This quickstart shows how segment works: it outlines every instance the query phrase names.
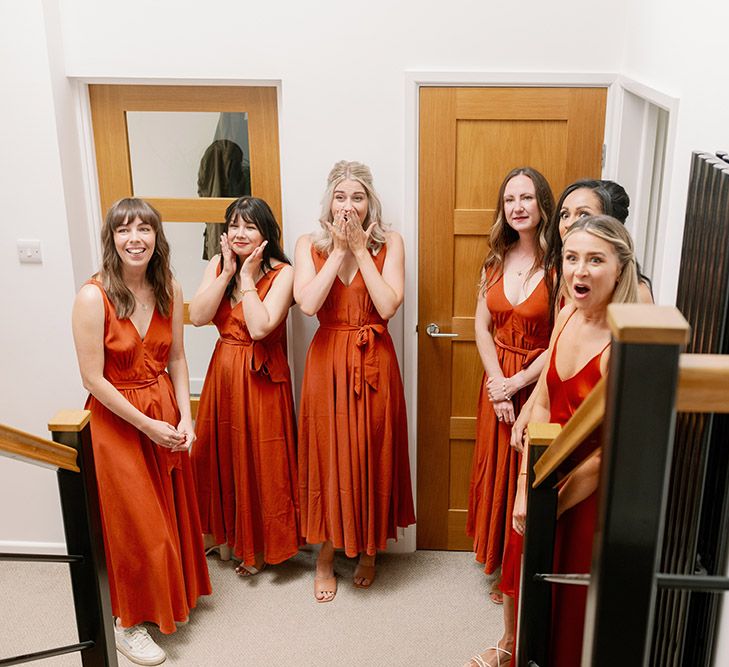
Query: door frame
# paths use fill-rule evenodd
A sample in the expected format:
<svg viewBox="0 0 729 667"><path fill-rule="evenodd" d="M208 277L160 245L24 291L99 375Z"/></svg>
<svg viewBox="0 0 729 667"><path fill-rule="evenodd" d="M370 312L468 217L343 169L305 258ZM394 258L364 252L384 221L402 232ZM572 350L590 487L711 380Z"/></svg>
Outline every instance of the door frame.
<svg viewBox="0 0 729 667"><path fill-rule="evenodd" d="M615 178L617 167L617 147L619 143L623 89L638 94L669 111L667 143L663 173L664 183L670 182L676 126L678 101L639 83L615 73L486 72L432 71L406 70L405 75L405 116L403 217L401 229L406 249L405 286L403 317L403 377L406 401L408 408L408 431L410 446L410 464L415 501L417 507L417 480L418 366L418 335L416 329L418 321L418 244L419 122L419 92L422 87L607 87L607 99L604 143L607 147L602 170L602 178ZM415 551L417 524L405 530L403 538L392 551ZM668 194L665 187L661 196L661 214L658 223L658 235L665 229L667 220ZM662 256L662 251L655 257L659 266Z"/></svg>

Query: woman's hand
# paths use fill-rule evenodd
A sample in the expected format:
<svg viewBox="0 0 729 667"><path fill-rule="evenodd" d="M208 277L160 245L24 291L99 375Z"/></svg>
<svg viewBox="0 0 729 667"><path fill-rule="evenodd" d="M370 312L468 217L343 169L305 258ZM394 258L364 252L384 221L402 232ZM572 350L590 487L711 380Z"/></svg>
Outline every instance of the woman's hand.
<svg viewBox="0 0 729 667"><path fill-rule="evenodd" d="M150 418L148 423L142 430L145 435L156 444L162 447L174 450L184 445L186 436L178 431L175 427L166 422Z"/></svg>
<svg viewBox="0 0 729 667"><path fill-rule="evenodd" d="M196 438L194 430L190 421L182 419L178 425L177 431L184 436L184 440L182 444L172 447L173 451L184 451L189 450Z"/></svg>
<svg viewBox="0 0 729 667"><path fill-rule="evenodd" d="M525 534L524 533L526 522L526 511L527 507L526 496L526 485L527 475L521 472L518 479L517 488L513 510L512 521L512 525L515 531L521 535Z"/></svg>
<svg viewBox="0 0 729 667"><path fill-rule="evenodd" d="M242 287L248 284L255 286L256 279L259 275L262 259L264 249L269 241L264 240L259 246L255 248L245 260L240 269L241 285Z"/></svg>
<svg viewBox="0 0 729 667"><path fill-rule="evenodd" d="M509 424L513 423L515 420L515 415L512 401L508 400L493 402L492 406L497 417L497 420Z"/></svg>
<svg viewBox="0 0 729 667"><path fill-rule="evenodd" d="M523 373L520 371L508 378L500 377L490 377L487 381L487 389L490 402L493 402L509 400L524 386L523 381Z"/></svg>
<svg viewBox="0 0 729 667"><path fill-rule="evenodd" d="M372 225L365 231L359 218L357 211L353 209L347 213L347 223L345 228L347 241L349 248L354 255L367 251L367 245L373 227Z"/></svg>
<svg viewBox="0 0 729 667"><path fill-rule="evenodd" d="M510 444L518 453L523 453L525 445L526 434L529 417L531 411L522 409L515 421L511 433Z"/></svg>
<svg viewBox="0 0 729 667"><path fill-rule="evenodd" d="M235 273L236 269L236 261L235 256L232 250L226 233L223 233L220 238L221 256L221 272L229 281Z"/></svg>
<svg viewBox="0 0 729 667"><path fill-rule="evenodd" d="M325 225L330 233L331 233L333 245L333 251L347 251L349 248L346 231L347 221L344 210L342 209L336 212L332 223L325 222Z"/></svg>

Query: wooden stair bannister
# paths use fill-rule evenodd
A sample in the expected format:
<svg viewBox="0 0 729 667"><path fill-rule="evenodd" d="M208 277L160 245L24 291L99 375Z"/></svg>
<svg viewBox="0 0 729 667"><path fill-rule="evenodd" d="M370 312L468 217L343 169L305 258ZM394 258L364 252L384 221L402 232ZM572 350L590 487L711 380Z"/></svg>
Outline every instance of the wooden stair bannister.
<svg viewBox="0 0 729 667"><path fill-rule="evenodd" d="M80 651L83 667L117 667L117 661L97 487L89 422L91 413L86 410L59 412L48 425L53 438L52 442L4 425L0 425L0 455L56 470L57 474L66 542L68 554L62 555L18 554L0 553L0 561L61 562L69 564L78 637L77 643L13 657L0 658L0 667L5 667Z"/></svg>

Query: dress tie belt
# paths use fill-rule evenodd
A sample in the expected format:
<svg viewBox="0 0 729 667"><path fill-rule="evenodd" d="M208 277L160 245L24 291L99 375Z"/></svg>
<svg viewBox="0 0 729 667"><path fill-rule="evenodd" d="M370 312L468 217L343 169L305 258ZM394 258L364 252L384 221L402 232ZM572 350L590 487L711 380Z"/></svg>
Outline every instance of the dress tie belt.
<svg viewBox="0 0 729 667"><path fill-rule="evenodd" d="M162 373L152 378L115 381L112 383L115 388L123 390L140 389L149 387L157 383L161 385L164 380L168 377L168 373L164 370Z"/></svg>
<svg viewBox="0 0 729 667"><path fill-rule="evenodd" d="M320 328L338 331L351 331L356 332L355 339L355 346L353 350L353 370L354 390L356 395L361 396L364 381L376 392L379 385L379 360L376 342L376 337L385 333L387 329L386 325L373 323L360 326L344 324L322 324Z"/></svg>
<svg viewBox="0 0 729 667"><path fill-rule="evenodd" d="M220 342L223 344L237 347L250 348L250 370L257 373L268 376L273 382L282 382L286 380L288 376L286 369L281 368L281 364L272 359L269 346L262 341L250 339L246 340L239 339L219 338Z"/></svg>
<svg viewBox="0 0 729 667"><path fill-rule="evenodd" d="M539 347L531 349L525 349L510 345L501 340L495 336L494 341L495 345L501 349L506 350L524 357L523 366L524 367L528 366L535 359L547 348L545 347Z"/></svg>

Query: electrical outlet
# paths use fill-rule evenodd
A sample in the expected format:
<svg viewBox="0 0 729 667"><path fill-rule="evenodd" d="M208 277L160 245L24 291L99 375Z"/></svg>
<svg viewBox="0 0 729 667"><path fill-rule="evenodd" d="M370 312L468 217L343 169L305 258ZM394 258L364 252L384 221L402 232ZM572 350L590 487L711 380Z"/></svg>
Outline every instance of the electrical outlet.
<svg viewBox="0 0 729 667"><path fill-rule="evenodd" d="M19 260L22 263L42 263L41 248L41 240L17 239L17 245Z"/></svg>

